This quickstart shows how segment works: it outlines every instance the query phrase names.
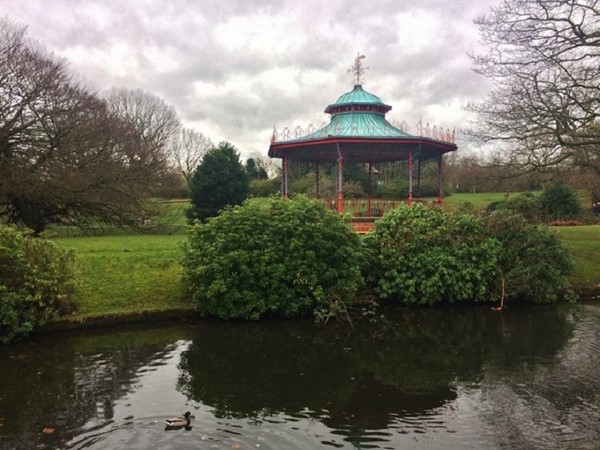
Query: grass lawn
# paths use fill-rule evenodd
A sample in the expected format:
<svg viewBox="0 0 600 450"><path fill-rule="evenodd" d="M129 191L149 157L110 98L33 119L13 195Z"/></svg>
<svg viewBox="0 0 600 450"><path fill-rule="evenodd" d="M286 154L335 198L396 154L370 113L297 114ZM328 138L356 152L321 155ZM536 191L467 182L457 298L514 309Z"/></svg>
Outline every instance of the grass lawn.
<svg viewBox="0 0 600 450"><path fill-rule="evenodd" d="M600 225L590 225L589 226L555 227L550 228L557 233L559 238L571 252L576 265L575 272L570 280L576 285L600 285Z"/></svg>
<svg viewBox="0 0 600 450"><path fill-rule="evenodd" d="M183 308L190 309L194 305L186 298L190 296L181 282L182 269L178 261L180 253L180 243L185 237L181 235L130 235L75 238L60 238L56 241L64 247L76 249L77 255L77 267L80 273L81 284L77 293L77 314L71 317L75 320L97 316L171 310Z"/></svg>

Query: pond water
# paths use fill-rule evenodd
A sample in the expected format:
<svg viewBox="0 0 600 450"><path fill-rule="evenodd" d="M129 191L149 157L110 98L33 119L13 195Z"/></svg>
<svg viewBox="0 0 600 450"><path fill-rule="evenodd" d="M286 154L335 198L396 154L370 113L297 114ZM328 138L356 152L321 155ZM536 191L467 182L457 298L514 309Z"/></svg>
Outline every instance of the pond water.
<svg viewBox="0 0 600 450"><path fill-rule="evenodd" d="M501 313L485 308L400 309L386 312L384 317L355 318L352 328L346 324L330 324L317 328L309 321L273 321L254 323L204 321L161 325L153 324L39 335L25 342L0 348L0 449L314 449L319 448L374 449L510 449L514 448L573 449L598 449L600 444L600 304L583 304L511 308ZM194 415L190 429L166 430L162 419L190 410Z"/></svg>

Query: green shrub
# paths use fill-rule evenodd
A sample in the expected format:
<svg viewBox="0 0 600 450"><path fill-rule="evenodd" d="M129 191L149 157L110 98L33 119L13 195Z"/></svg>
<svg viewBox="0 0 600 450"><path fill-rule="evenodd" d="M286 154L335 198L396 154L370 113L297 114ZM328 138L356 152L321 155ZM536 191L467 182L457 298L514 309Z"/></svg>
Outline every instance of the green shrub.
<svg viewBox="0 0 600 450"><path fill-rule="evenodd" d="M276 198L247 200L243 205L226 210L206 223L192 226L184 250L183 264L186 276L192 287L193 297L202 313L228 318L257 319L264 316L280 316L287 317L310 314L320 317L326 316L343 301L350 301L362 282L360 263L362 256L360 240L338 214L326 210L322 204L299 195L292 200Z"/></svg>
<svg viewBox="0 0 600 450"><path fill-rule="evenodd" d="M458 201L455 206L455 209L457 213L462 214L472 214L475 212L475 208L472 202L468 201Z"/></svg>
<svg viewBox="0 0 600 450"><path fill-rule="evenodd" d="M255 197L268 197L272 195L277 195L281 190L281 179L253 179L250 184L250 196Z"/></svg>
<svg viewBox="0 0 600 450"><path fill-rule="evenodd" d="M539 206L546 222L557 220L567 220L580 218L582 214L582 206L576 192L567 186L560 184L552 184L545 188L539 198Z"/></svg>
<svg viewBox="0 0 600 450"><path fill-rule="evenodd" d="M74 253L60 248L53 242L24 234L12 228L0 224L0 341L7 342L29 333L38 325L58 316L72 311L72 297L75 286L73 271Z"/></svg>
<svg viewBox="0 0 600 450"><path fill-rule="evenodd" d="M531 193L524 193L515 196L509 197L503 200L491 202L486 209L486 212L490 213L494 211L503 211L509 214L519 214L525 218L529 223L539 223L541 219L541 213L539 199L540 198Z"/></svg>
<svg viewBox="0 0 600 450"><path fill-rule="evenodd" d="M528 224L522 216L506 211L495 211L484 218L489 236L498 240L502 246L502 253L499 262L500 275L498 289L504 289L507 299L515 299L540 303L555 301L561 289L568 286L568 276L575 268L568 252L554 234L545 227Z"/></svg>
<svg viewBox="0 0 600 450"><path fill-rule="evenodd" d="M401 206L387 213L377 224L375 231L367 235L365 239L369 254L369 280L375 287L380 297L396 299L404 303L427 304L462 301L488 301L493 299L494 293L490 291L500 257L500 245L496 240L487 236L481 219L471 215L450 215L437 208L429 208L420 204L415 204L411 207Z"/></svg>

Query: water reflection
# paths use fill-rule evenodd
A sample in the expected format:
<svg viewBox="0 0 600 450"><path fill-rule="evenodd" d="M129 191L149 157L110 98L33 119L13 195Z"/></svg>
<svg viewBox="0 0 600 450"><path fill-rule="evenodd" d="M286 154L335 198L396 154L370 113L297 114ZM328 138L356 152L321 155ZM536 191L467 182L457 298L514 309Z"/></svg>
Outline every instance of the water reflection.
<svg viewBox="0 0 600 450"><path fill-rule="evenodd" d="M573 324L568 317L551 308L500 315L486 308L468 309L411 309L388 312L386 321L361 321L351 330L332 327L317 329L300 322L237 325L234 337L226 326L204 327L181 357L178 388L189 398L213 407L217 417L252 418L257 420L280 412L293 416L302 411L355 442L360 442L363 430L385 430L398 422L398 418L427 417L457 399L456 386L460 383L473 384L479 381L484 363L506 366L530 360L553 358L571 336ZM411 428L409 420L403 427Z"/></svg>
<svg viewBox="0 0 600 450"><path fill-rule="evenodd" d="M488 308L405 309L386 312L384 321L355 320L353 328L344 324L315 328L310 321L276 321L263 323L203 322L165 326L116 328L108 331L43 335L29 342L0 349L0 449L57 448L256 448L267 449L337 447L342 448L464 448L594 448L600 437L600 309L595 305L515 308L500 314ZM191 431L164 432L163 418L191 409L196 416Z"/></svg>
<svg viewBox="0 0 600 450"><path fill-rule="evenodd" d="M600 307L592 305L578 307L565 317L566 329L572 324L573 330L566 345L553 351L548 341L554 341L553 331L557 328L538 327L538 340L545 351L539 354L531 344L526 348L526 358L512 359L508 355L497 352L483 370L481 416L489 425L498 431L496 438L504 448L557 448L600 449L600 320ZM515 332L512 341L529 337Z"/></svg>
<svg viewBox="0 0 600 450"><path fill-rule="evenodd" d="M30 450L38 446L49 446L64 444L76 433L83 429L95 429L112 420L114 415L114 402L135 388L141 372L151 370L154 365L159 364L174 344L165 344L173 335L172 329L159 335L139 328L135 328L115 333L68 333L43 336L23 344L0 348L0 366L2 370L0 380L0 448Z"/></svg>

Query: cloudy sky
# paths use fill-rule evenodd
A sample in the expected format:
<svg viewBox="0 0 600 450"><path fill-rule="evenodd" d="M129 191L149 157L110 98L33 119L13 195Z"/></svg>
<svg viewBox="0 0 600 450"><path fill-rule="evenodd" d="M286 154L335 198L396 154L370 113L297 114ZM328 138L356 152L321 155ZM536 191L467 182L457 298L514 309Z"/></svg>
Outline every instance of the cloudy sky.
<svg viewBox="0 0 600 450"><path fill-rule="evenodd" d="M196 129L215 142L230 141L245 155L266 154L273 128L320 126L329 120L323 109L353 87L353 77L348 71L359 52L365 55L364 89L378 96L393 108L387 116L392 123L406 122L413 126L420 120L448 128L464 127L471 117L462 107L468 102L480 100L489 88L486 80L474 73L467 53L480 51L474 17L489 11L499 0L107 0L0 0L0 15L27 26L31 36L68 61L72 70L89 85L102 92L112 87L139 88L159 96L176 109L184 125Z"/></svg>

